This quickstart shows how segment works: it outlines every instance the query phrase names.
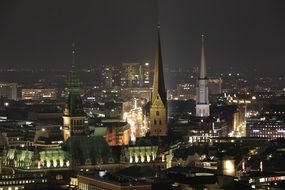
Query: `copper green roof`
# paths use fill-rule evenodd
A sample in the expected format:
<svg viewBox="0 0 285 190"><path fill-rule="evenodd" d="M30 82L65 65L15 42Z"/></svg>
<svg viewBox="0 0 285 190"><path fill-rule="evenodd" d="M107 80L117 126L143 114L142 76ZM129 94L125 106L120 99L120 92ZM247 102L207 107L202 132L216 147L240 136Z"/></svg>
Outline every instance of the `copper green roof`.
<svg viewBox="0 0 285 190"><path fill-rule="evenodd" d="M80 95L80 85L79 81L78 74L75 67L75 50L73 50L72 53L72 66L69 77L68 88L68 98L66 106L64 113L64 115L73 116L80 116L85 115L83 110L82 101Z"/></svg>
<svg viewBox="0 0 285 190"><path fill-rule="evenodd" d="M82 163L84 163L87 159L91 159L92 162L95 163L99 160L106 163L111 155L110 149L105 139L105 138L98 136L93 136L89 137L83 136L73 136L68 139L64 145L64 149L65 149L70 152L71 155L73 159L78 160Z"/></svg>

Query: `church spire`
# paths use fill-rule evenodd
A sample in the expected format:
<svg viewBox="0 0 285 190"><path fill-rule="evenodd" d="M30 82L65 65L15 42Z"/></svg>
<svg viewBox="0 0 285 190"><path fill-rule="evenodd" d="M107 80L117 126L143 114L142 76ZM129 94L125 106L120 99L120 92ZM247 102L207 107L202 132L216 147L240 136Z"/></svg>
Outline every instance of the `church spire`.
<svg viewBox="0 0 285 190"><path fill-rule="evenodd" d="M79 90L80 83L79 85L79 80L75 65L75 57L76 53L75 49L75 45L73 42L72 47L72 67L70 73L69 79L68 88L69 93L79 93L80 89Z"/></svg>
<svg viewBox="0 0 285 190"><path fill-rule="evenodd" d="M154 103L156 97L159 95L165 107L166 105L166 95L164 79L163 69L162 58L161 50L160 31L160 26L158 23L157 28L157 45L155 61L154 70L153 88L152 99L152 103Z"/></svg>
<svg viewBox="0 0 285 190"><path fill-rule="evenodd" d="M150 113L149 122L149 128L150 136L166 136L167 134L168 129L167 120L167 99L164 81L163 69L162 58L161 50L160 33L160 28L158 24L157 29L157 44L155 60L154 67L153 88L151 99Z"/></svg>
<svg viewBox="0 0 285 190"><path fill-rule="evenodd" d="M198 78L198 81L196 93L196 116L199 117L208 117L210 114L210 107L208 97L208 80L206 74L206 70L205 51L205 36L206 35L202 34L201 39L202 44L201 51L200 73L200 74Z"/></svg>
<svg viewBox="0 0 285 190"><path fill-rule="evenodd" d="M202 32L201 39L201 56L200 69L200 73L199 78L204 79L202 78L206 78L206 67L205 52L205 36Z"/></svg>

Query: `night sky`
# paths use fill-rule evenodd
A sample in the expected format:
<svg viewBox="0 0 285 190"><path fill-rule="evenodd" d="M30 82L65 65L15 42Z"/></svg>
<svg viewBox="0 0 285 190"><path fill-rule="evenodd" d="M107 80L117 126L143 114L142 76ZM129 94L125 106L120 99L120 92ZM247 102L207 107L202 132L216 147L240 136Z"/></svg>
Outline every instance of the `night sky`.
<svg viewBox="0 0 285 190"><path fill-rule="evenodd" d="M0 68L69 68L71 61L71 45L74 40L78 49L77 64L79 68L90 68L105 64L119 64L123 62L153 62L155 50L155 33L158 16L161 27L162 49L164 65L170 68L182 67L191 68L199 63L200 51L200 38L201 32L207 33L206 48L206 54L207 64L213 72L227 71L231 68L237 71L243 71L257 69L261 72L278 73L284 74L285 64L285 0L160 0L157 10L156 0L11 0L0 0Z"/></svg>

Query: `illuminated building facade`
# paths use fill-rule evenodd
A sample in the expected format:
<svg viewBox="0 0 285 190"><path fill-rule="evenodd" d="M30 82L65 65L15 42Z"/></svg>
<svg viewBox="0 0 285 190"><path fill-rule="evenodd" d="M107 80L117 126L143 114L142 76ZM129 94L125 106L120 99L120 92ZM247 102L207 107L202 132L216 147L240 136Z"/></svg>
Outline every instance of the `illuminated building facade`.
<svg viewBox="0 0 285 190"><path fill-rule="evenodd" d="M128 146L123 150L127 160L130 163L143 163L154 162L157 156L158 146Z"/></svg>
<svg viewBox="0 0 285 190"><path fill-rule="evenodd" d="M111 65L103 65L101 73L102 77L102 88L105 89L110 89L115 88L120 86L121 74L120 70L117 68Z"/></svg>
<svg viewBox="0 0 285 190"><path fill-rule="evenodd" d="M56 100L57 96L57 90L55 89L50 89L46 88L48 89L22 89L21 92L22 100L33 100L37 101L46 100Z"/></svg>
<svg viewBox="0 0 285 190"><path fill-rule="evenodd" d="M132 88L145 87L149 87L150 79L149 73L150 71L149 67L149 63L122 63L121 85L124 88Z"/></svg>
<svg viewBox="0 0 285 190"><path fill-rule="evenodd" d="M39 151L35 148L34 151L25 150L9 149L5 157L4 162L5 166L7 166L24 169L31 169L52 168L68 168L70 165L70 158L68 153L60 149L53 149L47 150L49 149Z"/></svg>
<svg viewBox="0 0 285 190"><path fill-rule="evenodd" d="M257 122L247 121L247 136L252 137L263 137L272 139L281 138L285 138L285 124L282 120L281 122L275 121L276 122L270 121L259 121Z"/></svg>
<svg viewBox="0 0 285 190"><path fill-rule="evenodd" d="M17 100L18 99L18 95L17 88L18 84L16 83L1 83L0 81L0 97L5 97L5 98L13 100Z"/></svg>
<svg viewBox="0 0 285 190"><path fill-rule="evenodd" d="M0 189L3 190L13 190L32 189L45 189L48 187L47 180L48 182L46 175L42 172L31 172L33 173L29 173L9 174L4 174L0 175Z"/></svg>
<svg viewBox="0 0 285 190"><path fill-rule="evenodd" d="M70 73L69 83L68 88L68 100L64 110L63 117L63 137L65 142L69 137L74 136L84 136L86 132L86 128L84 122L86 117L85 113L83 109L82 102L80 95L80 88L78 76L75 67L75 50L72 51L73 58L72 69Z"/></svg>
<svg viewBox="0 0 285 190"><path fill-rule="evenodd" d="M121 98L124 100L129 100L133 98L144 99L145 99L149 101L151 96L151 89L149 88L123 88L121 91Z"/></svg>
<svg viewBox="0 0 285 190"><path fill-rule="evenodd" d="M105 137L106 141L107 142L109 146L117 146L128 145L130 141L130 126L128 123L124 122L114 122L110 123L103 123L104 126L95 128L95 133L93 133L97 136L101 136Z"/></svg>
<svg viewBox="0 0 285 190"><path fill-rule="evenodd" d="M188 83L184 84L178 84L177 87L177 99L179 100L183 100L194 99L195 97L195 85L193 84Z"/></svg>
<svg viewBox="0 0 285 190"><path fill-rule="evenodd" d="M210 114L210 107L208 97L208 79L206 73L206 64L205 57L204 40L204 36L202 33L202 40L201 57L200 70L200 74L198 79L198 83L196 95L196 116L199 117L208 117Z"/></svg>
<svg viewBox="0 0 285 190"><path fill-rule="evenodd" d="M155 62L154 74L153 85L153 89L151 99L149 123L149 131L151 136L166 136L167 134L168 128L167 121L168 117L167 110L167 98L164 81L163 68L161 50L160 34L158 29L158 42L156 55Z"/></svg>

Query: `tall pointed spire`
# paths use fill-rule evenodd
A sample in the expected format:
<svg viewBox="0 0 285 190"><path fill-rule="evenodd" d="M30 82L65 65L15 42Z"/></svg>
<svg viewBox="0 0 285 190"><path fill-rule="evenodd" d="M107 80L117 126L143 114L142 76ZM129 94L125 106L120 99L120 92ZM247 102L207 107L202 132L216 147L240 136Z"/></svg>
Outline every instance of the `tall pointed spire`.
<svg viewBox="0 0 285 190"><path fill-rule="evenodd" d="M149 123L150 123L149 127L149 131L151 136L166 136L167 134L168 129L167 120L167 99L164 81L163 69L162 58L161 50L160 33L160 27L158 24L157 29L157 45L155 61L154 66L153 89L151 99L151 101Z"/></svg>
<svg viewBox="0 0 285 190"><path fill-rule="evenodd" d="M160 26L158 23L157 28L157 45L155 61L154 70L153 89L152 97L155 97L158 95L160 96L165 106L166 106L166 95L164 79L163 69L162 58L161 50L160 31ZM153 103L155 99L153 98L152 99L152 103Z"/></svg>
<svg viewBox="0 0 285 190"><path fill-rule="evenodd" d="M64 141L73 136L84 136L86 131L86 128L84 123L85 117L85 115L80 94L80 85L78 75L75 66L75 53L76 55L75 46L73 42L72 47L72 65L69 77L68 86L68 96L67 103L66 103L63 115L63 133Z"/></svg>
<svg viewBox="0 0 285 190"><path fill-rule="evenodd" d="M203 33L201 36L202 47L201 45L201 51L200 70L200 74L198 78L197 90L196 93L196 116L201 117L208 117L210 114L210 107L208 97L208 81L206 71L205 51L205 36Z"/></svg>
<svg viewBox="0 0 285 190"><path fill-rule="evenodd" d="M200 74L199 78L206 78L206 67L205 52L205 36L203 33L201 36L201 55L200 70Z"/></svg>
<svg viewBox="0 0 285 190"><path fill-rule="evenodd" d="M69 95L68 96L67 109L65 110L65 114L70 115L78 114L81 115L84 113L82 105L82 101L80 95L80 85L78 76L77 71L75 67L75 53L76 55L75 46L73 42L72 47L72 66L69 77L68 86L68 91Z"/></svg>
<svg viewBox="0 0 285 190"><path fill-rule="evenodd" d="M72 47L72 67L70 72L69 81L68 87L69 93L79 93L79 80L75 65L75 57L76 53L75 49L75 45L73 42Z"/></svg>

